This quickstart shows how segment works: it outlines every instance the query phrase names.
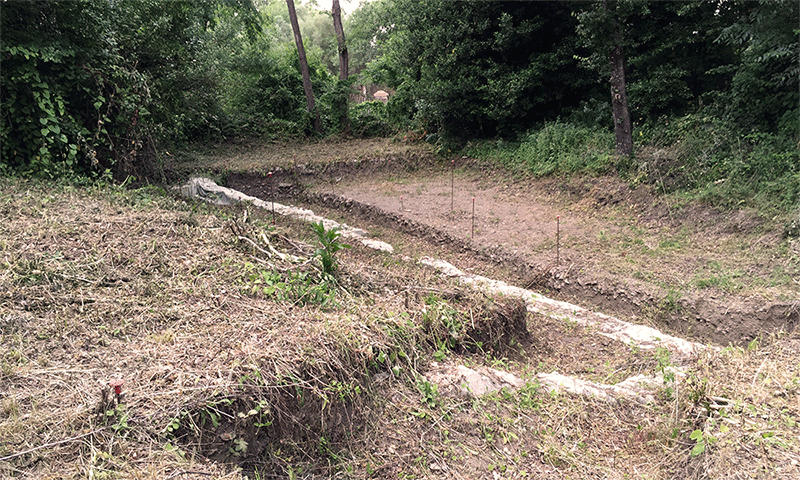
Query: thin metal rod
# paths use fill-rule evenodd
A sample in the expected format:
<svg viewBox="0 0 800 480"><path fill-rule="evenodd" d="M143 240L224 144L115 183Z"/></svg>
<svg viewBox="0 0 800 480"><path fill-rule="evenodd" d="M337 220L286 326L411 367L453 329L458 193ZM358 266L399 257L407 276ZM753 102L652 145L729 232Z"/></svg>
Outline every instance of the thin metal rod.
<svg viewBox="0 0 800 480"><path fill-rule="evenodd" d="M275 212L274 191L274 180L272 172L269 172L270 184L270 194L272 206L272 223L275 224Z"/></svg>
<svg viewBox="0 0 800 480"><path fill-rule="evenodd" d="M454 213L454 170L455 162L453 158L451 161L451 214Z"/></svg>
<svg viewBox="0 0 800 480"><path fill-rule="evenodd" d="M560 215L558 216L557 217L557 265L558 266L560 262Z"/></svg>
<svg viewBox="0 0 800 480"><path fill-rule="evenodd" d="M472 200L472 233L471 238L474 239L475 235L475 197L473 197Z"/></svg>

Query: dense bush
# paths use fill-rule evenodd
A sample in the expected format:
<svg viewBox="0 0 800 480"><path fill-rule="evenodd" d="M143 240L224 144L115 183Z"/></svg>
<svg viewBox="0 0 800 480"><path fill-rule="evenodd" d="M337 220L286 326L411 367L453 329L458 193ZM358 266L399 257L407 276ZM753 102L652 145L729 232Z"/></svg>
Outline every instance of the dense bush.
<svg viewBox="0 0 800 480"><path fill-rule="evenodd" d="M535 176L577 173L590 175L617 172L633 184L644 183L652 185L661 193L683 192L719 208L753 207L764 210L791 210L800 203L800 138L783 134L761 133L739 134L737 129L719 118L705 114L693 114L675 118L664 117L637 128L635 135L637 142L635 155L630 158L613 156L613 138L607 130L599 127L591 128L558 122L530 132L517 142L489 141L472 144L466 149L467 154L497 162L510 170Z"/></svg>
<svg viewBox="0 0 800 480"><path fill-rule="evenodd" d="M387 107L383 102L377 101L370 101L351 106L349 110L352 132L354 136L361 137L379 137L391 134L392 129L388 120Z"/></svg>
<svg viewBox="0 0 800 480"><path fill-rule="evenodd" d="M641 159L638 167L651 183L660 183L663 190L669 192L677 189L697 190L701 197L715 205L729 207L745 204L754 205L768 204L786 209L796 203L800 194L800 154L798 133L791 137L783 134L761 133L739 134L737 129L714 116L694 114L670 120L665 118L639 130L640 147L651 147L663 153L647 159Z"/></svg>
<svg viewBox="0 0 800 480"><path fill-rule="evenodd" d="M2 68L0 72L2 115L0 122L0 169L55 177L71 171L82 173L111 167L114 162L131 158L142 146L141 122L149 116L147 78L135 70L114 45L112 33L112 15L108 5L100 2L3 2L1 19L2 23Z"/></svg>

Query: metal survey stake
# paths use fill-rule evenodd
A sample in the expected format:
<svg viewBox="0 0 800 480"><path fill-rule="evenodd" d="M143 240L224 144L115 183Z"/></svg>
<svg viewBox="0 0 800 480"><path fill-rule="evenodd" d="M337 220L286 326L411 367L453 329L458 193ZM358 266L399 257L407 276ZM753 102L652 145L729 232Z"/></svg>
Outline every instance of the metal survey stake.
<svg viewBox="0 0 800 480"><path fill-rule="evenodd" d="M473 197L472 200L472 232L471 237L474 241L475 231L475 197Z"/></svg>
<svg viewBox="0 0 800 480"><path fill-rule="evenodd" d="M558 266L560 262L560 215L558 216L557 217L557 265Z"/></svg>
<svg viewBox="0 0 800 480"><path fill-rule="evenodd" d="M269 175L270 183L270 193L272 208L272 223L275 224L275 212L274 191L274 181L272 172L270 171L268 175Z"/></svg>
<svg viewBox="0 0 800 480"><path fill-rule="evenodd" d="M454 213L454 166L455 162L453 158L451 161L451 213Z"/></svg>

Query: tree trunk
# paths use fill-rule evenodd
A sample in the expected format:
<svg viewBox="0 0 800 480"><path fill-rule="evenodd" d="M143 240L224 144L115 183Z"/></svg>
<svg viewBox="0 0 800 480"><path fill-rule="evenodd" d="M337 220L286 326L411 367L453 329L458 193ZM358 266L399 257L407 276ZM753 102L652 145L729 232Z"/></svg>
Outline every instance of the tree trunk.
<svg viewBox="0 0 800 480"><path fill-rule="evenodd" d="M625 60L621 46L617 43L612 49L609 57L611 69L611 75L610 82L612 102L612 115L614 123L615 137L615 154L622 156L630 156L632 153L632 130L626 89L625 68Z"/></svg>
<svg viewBox="0 0 800 480"><path fill-rule="evenodd" d="M332 5L332 13L334 28L337 40L339 57L339 73L340 87L336 92L343 97L338 100L340 102L341 114L340 123L343 135L349 135L351 130L349 121L348 106L349 100L347 80L349 76L349 55L346 43L341 16L341 12L339 0L333 0Z"/></svg>
<svg viewBox="0 0 800 480"><path fill-rule="evenodd" d="M291 23L298 52L299 61L302 75L304 89L307 101L307 111L314 117L314 128L318 133L320 130L320 122L319 115L315 108L315 104L313 91L307 59L305 53L296 12L293 0L286 0Z"/></svg>
<svg viewBox="0 0 800 480"><path fill-rule="evenodd" d="M349 75L349 55L345 40L343 25L341 19L341 12L339 0L333 0L332 9L333 23L338 45L339 63L339 76L340 80L346 80Z"/></svg>

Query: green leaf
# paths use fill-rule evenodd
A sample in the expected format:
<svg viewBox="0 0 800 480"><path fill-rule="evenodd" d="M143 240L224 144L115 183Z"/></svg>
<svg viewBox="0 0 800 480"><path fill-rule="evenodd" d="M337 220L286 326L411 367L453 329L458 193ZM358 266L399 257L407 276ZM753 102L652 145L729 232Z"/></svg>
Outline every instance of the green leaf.
<svg viewBox="0 0 800 480"><path fill-rule="evenodd" d="M691 457L695 457L701 454L705 451L706 445L705 447L705 442L699 442L691 451Z"/></svg>
<svg viewBox="0 0 800 480"><path fill-rule="evenodd" d="M47 123L47 118L43 117L39 118L39 120L42 125L46 125Z"/></svg>

